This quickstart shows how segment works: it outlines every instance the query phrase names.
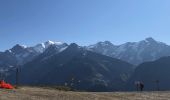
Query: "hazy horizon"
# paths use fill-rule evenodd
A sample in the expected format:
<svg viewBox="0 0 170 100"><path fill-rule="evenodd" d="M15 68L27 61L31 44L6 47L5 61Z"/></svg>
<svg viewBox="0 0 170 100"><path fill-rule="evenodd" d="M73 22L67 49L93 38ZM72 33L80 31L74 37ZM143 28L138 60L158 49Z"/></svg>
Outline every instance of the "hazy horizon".
<svg viewBox="0 0 170 100"><path fill-rule="evenodd" d="M48 40L55 41L59 41L63 42L70 43L74 42L80 45L86 45L93 44L97 42L106 40L110 41L114 44L122 44L126 42L136 42L144 39L148 37L153 37L155 40L170 44L169 36L170 28L169 30L170 22L170 5L169 7L170 1L168 0L126 0L104 0L71 0L73 1L65 0L14 0L1 0L0 3L0 44L1 42L0 52L10 48L16 44L19 44L31 46L35 45L36 43L40 43L44 42Z"/></svg>

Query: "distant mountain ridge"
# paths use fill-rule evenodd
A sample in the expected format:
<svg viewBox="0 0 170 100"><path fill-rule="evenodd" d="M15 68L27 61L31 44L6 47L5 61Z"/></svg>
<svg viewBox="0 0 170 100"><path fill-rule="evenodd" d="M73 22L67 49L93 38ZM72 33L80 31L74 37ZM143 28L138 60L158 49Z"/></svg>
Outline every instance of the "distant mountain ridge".
<svg viewBox="0 0 170 100"><path fill-rule="evenodd" d="M158 59L162 57L169 56L170 56L170 46L164 43L157 41L152 38L145 38L147 39L137 42L129 42L119 45L115 45L108 41L100 42L97 43L93 45L87 46L86 48L91 51L108 56L119 59L126 61L132 64L136 65L140 64L144 62L157 60Z"/></svg>
<svg viewBox="0 0 170 100"><path fill-rule="evenodd" d="M52 46L56 47L56 51L57 49L59 53L60 52L65 49L68 45L66 43L58 42L46 41L48 42L46 42L39 44L36 45L32 47L28 47L23 45L17 44L13 47L10 49L3 52L0 52L0 69L8 69L10 67L16 67L18 65L22 65L30 61L31 61L38 56L44 52L50 47ZM52 52L51 50L50 52Z"/></svg>
<svg viewBox="0 0 170 100"><path fill-rule="evenodd" d="M151 38L145 38L147 39L137 42L129 42L119 45L115 45L108 41L100 42L97 43L93 45L85 46L86 47L80 46L90 51L98 53L104 55L114 58L116 58L130 63L136 65L140 64L144 62L157 60L158 59L162 57L169 56L170 56L170 46L164 43L160 42L159 42L150 37ZM57 47L58 51L63 51L69 45L66 43L58 42L54 42L49 40L49 41L44 42L31 47L29 47L22 45L17 44L12 48L3 52L0 53L0 68L4 66L15 66L18 64L23 64L30 61L42 53L49 47L52 45Z"/></svg>

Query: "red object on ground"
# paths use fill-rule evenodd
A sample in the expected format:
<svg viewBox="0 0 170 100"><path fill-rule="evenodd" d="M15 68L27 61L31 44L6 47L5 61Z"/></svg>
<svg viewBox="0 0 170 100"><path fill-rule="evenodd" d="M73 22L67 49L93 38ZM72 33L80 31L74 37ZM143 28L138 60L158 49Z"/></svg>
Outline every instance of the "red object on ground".
<svg viewBox="0 0 170 100"><path fill-rule="evenodd" d="M6 83L3 79L1 82L0 80L0 88L10 89L14 89L14 87L10 84Z"/></svg>

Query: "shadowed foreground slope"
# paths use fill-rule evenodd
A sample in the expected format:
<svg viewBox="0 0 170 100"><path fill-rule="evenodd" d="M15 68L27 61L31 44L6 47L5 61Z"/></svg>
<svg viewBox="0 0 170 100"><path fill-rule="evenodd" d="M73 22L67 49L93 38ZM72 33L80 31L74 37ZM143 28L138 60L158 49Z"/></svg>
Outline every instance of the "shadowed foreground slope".
<svg viewBox="0 0 170 100"><path fill-rule="evenodd" d="M38 88L28 87L24 87L14 90L0 90L0 100L168 100L170 97L170 92L134 92L97 92L76 92L66 91L62 91L51 89Z"/></svg>
<svg viewBox="0 0 170 100"><path fill-rule="evenodd" d="M83 48L80 47L76 44L70 44L65 50L60 53L56 53L55 47L52 47L48 49L42 54L32 61L22 66L20 70L21 70L19 74L19 83L23 85L47 85L45 86L54 85L63 86L68 85L66 86L71 87L77 90L98 91L116 91L125 90L125 86L127 81L131 75L134 69L133 68L134 66L126 62L116 59L102 55L88 51ZM14 70L7 80L10 83L15 83L15 76L16 74ZM55 55L49 56L48 56L53 50Z"/></svg>

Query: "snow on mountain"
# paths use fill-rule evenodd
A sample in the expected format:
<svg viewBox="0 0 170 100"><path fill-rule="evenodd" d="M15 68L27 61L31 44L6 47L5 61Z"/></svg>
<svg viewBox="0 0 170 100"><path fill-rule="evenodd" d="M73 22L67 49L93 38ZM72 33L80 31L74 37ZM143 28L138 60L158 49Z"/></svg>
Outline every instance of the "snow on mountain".
<svg viewBox="0 0 170 100"><path fill-rule="evenodd" d="M41 44L38 44L32 48L37 52L42 53L46 47L45 46L42 42Z"/></svg>
<svg viewBox="0 0 170 100"><path fill-rule="evenodd" d="M112 44L112 43L108 41L103 41L105 42L99 42L93 45L92 45L85 47L86 49L92 51L103 54L103 55L107 55L108 56L113 53L113 51L116 47L116 46Z"/></svg>
<svg viewBox="0 0 170 100"><path fill-rule="evenodd" d="M60 52L64 51L68 46L64 46L66 47L62 47L59 51Z"/></svg>
<svg viewBox="0 0 170 100"><path fill-rule="evenodd" d="M7 52L8 52L14 56L15 56L16 59L18 64L22 64L28 61L29 61L37 55L39 54L36 52L36 51L29 47L22 45L16 44L18 45L16 45L12 48L6 51Z"/></svg>
<svg viewBox="0 0 170 100"><path fill-rule="evenodd" d="M170 56L170 46L169 46L164 43L157 41L150 37L138 42L129 42L119 45L113 45L112 43L108 42L99 42L93 45L91 45L87 47L86 48L91 51L99 53L105 55L115 58L116 58L129 62L129 63L137 65L146 61L151 61L161 58L159 57Z"/></svg>
<svg viewBox="0 0 170 100"><path fill-rule="evenodd" d="M48 47L52 45L59 46L63 45L65 43L59 42L54 42L49 40L49 41L39 44L38 44L32 48L34 49L34 50L40 53L43 53Z"/></svg>
<svg viewBox="0 0 170 100"><path fill-rule="evenodd" d="M108 41L100 42L96 43L96 44L84 47L86 49L90 51L91 51L108 56L126 61L132 64L137 65L144 62L148 61L152 61L161 58L159 57L170 56L170 46L164 43L157 41L150 37L138 42L129 42L119 45L115 45ZM30 61L36 57L37 56L41 54L45 51L50 47L53 46L54 48L49 49L47 53L53 54L53 52L57 51L57 53L64 51L68 46L68 44L61 42L46 41L46 42L38 44L32 47L29 47L22 45L17 44L12 48L4 52L0 52L0 56L2 60L1 63L3 64L4 63L10 58L10 60L12 63L13 64L17 62L18 63L22 64L26 62ZM12 59L16 59L18 61L16 61ZM2 59L6 58L6 60L4 60Z"/></svg>
<svg viewBox="0 0 170 100"><path fill-rule="evenodd" d="M32 47L28 47L24 45L17 44L10 49L5 51L6 52L1 52L0 55L1 64L4 65L13 66L17 64L23 64L30 61L42 53L48 48L51 46L55 46L57 50L57 51L62 52L65 48L66 50L67 44L65 43L59 42L47 41L45 42L40 44L36 44L38 45ZM10 60L7 59L11 58L10 59Z"/></svg>

